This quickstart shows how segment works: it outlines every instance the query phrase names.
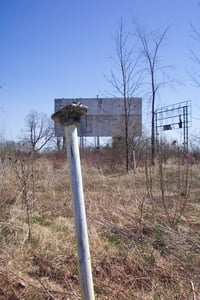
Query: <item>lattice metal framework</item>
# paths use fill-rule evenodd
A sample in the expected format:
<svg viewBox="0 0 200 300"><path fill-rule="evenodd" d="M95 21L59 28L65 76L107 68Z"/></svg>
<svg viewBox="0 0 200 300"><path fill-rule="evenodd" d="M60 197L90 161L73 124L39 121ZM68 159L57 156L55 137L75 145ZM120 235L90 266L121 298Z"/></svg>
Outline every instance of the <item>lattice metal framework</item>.
<svg viewBox="0 0 200 300"><path fill-rule="evenodd" d="M165 106L155 111L155 120L156 134L158 135L160 131L164 131L178 129L182 129L183 131L183 140L184 148L188 150L188 128L192 125L191 114L191 102L190 100L182 102L171 105Z"/></svg>

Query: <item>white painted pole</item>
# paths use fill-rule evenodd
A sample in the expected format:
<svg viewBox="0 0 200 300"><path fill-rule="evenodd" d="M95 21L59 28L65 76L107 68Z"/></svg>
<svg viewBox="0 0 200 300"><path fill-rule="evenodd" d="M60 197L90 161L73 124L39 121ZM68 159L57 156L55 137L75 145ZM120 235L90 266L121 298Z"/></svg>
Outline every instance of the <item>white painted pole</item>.
<svg viewBox="0 0 200 300"><path fill-rule="evenodd" d="M136 172L136 160L135 155L135 151L134 149L132 153L133 157L133 171Z"/></svg>
<svg viewBox="0 0 200 300"><path fill-rule="evenodd" d="M82 297L85 300L94 300L94 292L92 275L90 255L88 237L86 217L84 199L81 170L79 150L78 142L77 127L80 121L80 117L87 111L87 108L78 103L66 106L66 107L52 116L55 121L60 121L64 128L67 146L67 154L70 171L71 184L73 201L74 221L75 225L78 255L79 262L80 280L81 285Z"/></svg>

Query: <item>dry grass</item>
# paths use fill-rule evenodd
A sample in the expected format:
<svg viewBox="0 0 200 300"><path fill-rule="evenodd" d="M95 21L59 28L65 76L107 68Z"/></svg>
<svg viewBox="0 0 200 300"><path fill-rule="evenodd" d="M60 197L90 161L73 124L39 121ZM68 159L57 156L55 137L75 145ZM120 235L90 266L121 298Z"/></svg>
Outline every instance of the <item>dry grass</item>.
<svg viewBox="0 0 200 300"><path fill-rule="evenodd" d="M193 165L190 186L190 196L187 200L184 210L178 218L172 220L169 216L174 215L174 210L177 205L176 176L178 168L165 165L165 176L163 182L170 191L166 192L167 200L167 214L163 204L159 184L159 168L155 167L153 177L155 183L149 192L144 168L138 169L136 174L130 173L114 172L95 167L83 159L82 167L92 263L95 294L97 300L114 299L144 299L154 300L177 299L196 300L200 298L200 288L199 284L200 274L200 229L199 166ZM5 300L54 299L58 300L81 299L78 272L76 248L70 188L67 164L65 160L40 157L33 161L21 158L6 160L1 164L0 189L1 220L0 225L0 299ZM27 192L26 196L30 209L30 220L31 242L28 242L29 227L27 223L27 210L22 196L26 185ZM27 178L26 182L20 180L21 162L25 165Z"/></svg>

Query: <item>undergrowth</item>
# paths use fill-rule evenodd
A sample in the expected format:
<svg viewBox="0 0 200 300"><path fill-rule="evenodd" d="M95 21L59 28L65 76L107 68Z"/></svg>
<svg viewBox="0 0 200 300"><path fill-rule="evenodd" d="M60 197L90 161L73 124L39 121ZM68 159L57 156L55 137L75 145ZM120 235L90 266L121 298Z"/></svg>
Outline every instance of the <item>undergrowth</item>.
<svg viewBox="0 0 200 300"><path fill-rule="evenodd" d="M114 172L95 167L83 158L82 167L85 200L91 253L95 298L100 300L111 299L150 299L154 300L176 299L197 300L200 296L199 275L200 255L200 238L199 165L193 165L192 170L178 161L174 165L158 163L152 170L144 166L138 169L136 173L128 173ZM70 186L67 162L59 159L40 157L32 159L14 156L1 162L0 193L0 209L1 213L0 230L0 300L27 300L31 299L44 300L65 300L81 299L74 225L72 207ZM189 177L183 176L178 179L177 175L188 170ZM189 188L182 191L182 186L187 183ZM178 195L177 185L181 189ZM162 171L163 177L159 179Z"/></svg>

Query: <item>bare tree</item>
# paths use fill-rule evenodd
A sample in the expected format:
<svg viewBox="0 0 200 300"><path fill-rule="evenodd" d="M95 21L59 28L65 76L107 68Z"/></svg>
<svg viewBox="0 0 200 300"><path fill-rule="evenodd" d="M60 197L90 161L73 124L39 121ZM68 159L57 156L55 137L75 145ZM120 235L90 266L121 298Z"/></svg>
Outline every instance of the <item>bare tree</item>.
<svg viewBox="0 0 200 300"><path fill-rule="evenodd" d="M130 135L129 131L130 119L129 117L134 105L132 99L139 87L141 83L141 77L137 69L138 65L139 59L138 53L136 51L136 47L129 47L129 39L130 35L126 32L125 27L125 23L121 20L118 30L115 37L115 55L112 59L115 68L111 70L110 77L106 77L109 82L113 88L115 93L123 98L124 104L124 123L125 141L126 163L126 171L130 170L129 169L129 141Z"/></svg>
<svg viewBox="0 0 200 300"><path fill-rule="evenodd" d="M161 46L167 34L169 27L166 28L163 32L157 31L147 34L143 26L137 26L136 32L140 45L140 50L145 62L145 70L149 79L150 86L151 110L151 156L152 164L154 164L155 158L155 112L156 96L158 91L162 85L166 84L163 75L166 75L165 71L167 67L161 65L159 57L159 53L161 49Z"/></svg>
<svg viewBox="0 0 200 300"><path fill-rule="evenodd" d="M190 71L189 74L191 78L195 84L196 86L200 87L200 71L196 71L196 69L193 69L191 73ZM193 49L191 50L192 60L195 64L197 68L200 68L200 55L197 55L195 50ZM200 44L200 34L198 30L197 30L193 24L191 24L191 26L193 34L195 40Z"/></svg>
<svg viewBox="0 0 200 300"><path fill-rule="evenodd" d="M24 132L23 140L31 150L34 153L39 151L50 142L54 135L53 123L50 118L48 118L46 114L35 112L37 111L31 111L26 117L25 119L26 125Z"/></svg>

